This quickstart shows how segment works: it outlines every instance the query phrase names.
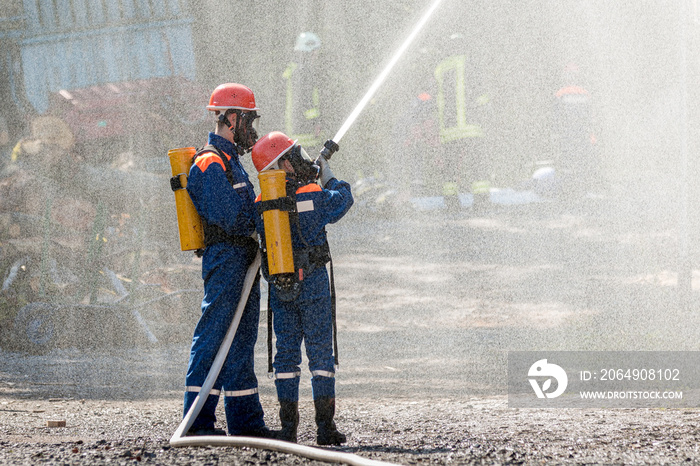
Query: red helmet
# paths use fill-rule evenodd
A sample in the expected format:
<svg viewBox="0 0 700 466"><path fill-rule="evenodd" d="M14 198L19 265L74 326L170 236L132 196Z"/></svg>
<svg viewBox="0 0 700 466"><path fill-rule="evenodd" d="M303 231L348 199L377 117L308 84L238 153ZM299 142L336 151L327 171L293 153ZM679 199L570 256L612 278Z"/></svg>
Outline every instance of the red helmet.
<svg viewBox="0 0 700 466"><path fill-rule="evenodd" d="M258 172L268 169L282 156L292 149L297 144L293 140L283 133L278 131L273 131L262 138L253 146L251 155L253 163Z"/></svg>
<svg viewBox="0 0 700 466"><path fill-rule="evenodd" d="M234 83L226 83L218 86L211 95L209 103L206 108L212 111L234 109L246 111L254 111L259 109L256 106L254 94L251 89L243 85Z"/></svg>

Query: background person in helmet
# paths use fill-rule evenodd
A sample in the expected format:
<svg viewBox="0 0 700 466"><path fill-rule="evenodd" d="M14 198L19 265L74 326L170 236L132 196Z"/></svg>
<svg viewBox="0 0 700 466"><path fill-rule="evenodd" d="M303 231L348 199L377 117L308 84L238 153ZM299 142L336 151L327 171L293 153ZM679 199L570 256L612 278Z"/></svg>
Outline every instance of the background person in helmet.
<svg viewBox="0 0 700 466"><path fill-rule="evenodd" d="M252 123L257 119L257 109L252 91L241 84L226 83L216 88L212 94L207 109L214 112L217 119L215 131L209 134L208 145L196 155L190 171L186 188L203 223L206 243L202 258L202 275L204 282L204 297L202 303L202 314L194 331L186 380L186 390L184 400L184 414L188 412L204 382L233 316L241 294L245 274L257 251L257 243L251 237L255 230L254 209L254 189L238 157L250 149L258 138ZM215 410L221 393L223 394L228 434L267 437L272 436L264 423L254 366L254 348L257 338L260 292L257 280L252 289L227 358L202 410L189 431L190 435L225 434L223 430L215 428Z"/></svg>
<svg viewBox="0 0 700 466"><path fill-rule="evenodd" d="M281 132L272 132L264 137L254 146L252 157L257 170L283 169L287 177L287 194L295 200L296 213L292 212L290 222L296 276L301 279L299 289L270 285L270 307L273 313L277 352L274 359L275 381L280 407L281 432L277 435L279 439L296 442L299 418L298 407L301 354L302 339L307 351L317 423L317 443L321 445L338 445L346 441L346 437L338 431L334 422L335 406L335 392L333 344L333 322L332 301L326 264L330 259L325 226L338 221L347 213L353 203L350 185L335 178L326 160L322 156L314 163L300 145ZM257 216L258 231L264 239L265 229L261 216ZM320 186L315 183L320 171Z"/></svg>
<svg viewBox="0 0 700 466"><path fill-rule="evenodd" d="M582 197L587 193L596 192L604 187L604 183L601 168L601 163L598 152L598 143L594 128L591 96L589 92L582 84L579 69L576 64L570 63L565 66L562 73L563 86L555 92L555 102L553 114L553 137L558 145L557 159L555 164L556 176L559 182L559 194L569 198Z"/></svg>
<svg viewBox="0 0 700 466"><path fill-rule="evenodd" d="M400 141L400 148L406 159L414 162L410 164L393 164L390 168L390 176L395 185L398 194L394 201L396 209L405 209L410 206L411 198L427 197L442 192L442 183L445 170L445 161L441 152L436 119L435 100L432 83L427 81L403 106L401 112L397 112L397 117L393 127L394 140Z"/></svg>

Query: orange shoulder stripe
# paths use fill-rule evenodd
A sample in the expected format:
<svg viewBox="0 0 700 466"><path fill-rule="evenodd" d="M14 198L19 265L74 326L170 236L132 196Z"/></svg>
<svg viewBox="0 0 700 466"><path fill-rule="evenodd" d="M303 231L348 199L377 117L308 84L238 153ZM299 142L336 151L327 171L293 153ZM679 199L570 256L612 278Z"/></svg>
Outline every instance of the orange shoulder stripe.
<svg viewBox="0 0 700 466"><path fill-rule="evenodd" d="M318 192L322 191L322 189L318 184L314 183L309 184L301 187L297 189L296 193L298 194L303 193Z"/></svg>
<svg viewBox="0 0 700 466"><path fill-rule="evenodd" d="M254 202L258 202L261 201L261 196L263 195L259 194L258 194Z"/></svg>
<svg viewBox="0 0 700 466"><path fill-rule="evenodd" d="M202 172L205 172L208 167L213 163L218 163L222 168L225 172L225 166L223 162L220 157L216 154L212 152L199 156L195 161L195 164L199 167Z"/></svg>

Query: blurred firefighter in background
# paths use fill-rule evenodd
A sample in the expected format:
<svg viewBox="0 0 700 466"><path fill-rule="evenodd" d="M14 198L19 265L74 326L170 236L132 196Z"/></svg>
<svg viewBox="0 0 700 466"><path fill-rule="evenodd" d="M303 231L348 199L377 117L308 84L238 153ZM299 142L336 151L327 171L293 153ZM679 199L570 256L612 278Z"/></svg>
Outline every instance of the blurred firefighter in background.
<svg viewBox="0 0 700 466"><path fill-rule="evenodd" d="M347 212L353 203L350 185L334 176L326 159L322 155L314 163L301 145L281 132L272 132L261 139L253 149L252 157L257 171L284 170L286 177L286 192L294 208L290 213L290 228L294 267L292 283L282 282L269 275L269 266L264 259L263 270L270 285L269 305L274 317L277 350L274 360L275 383L280 404L280 417L282 428L278 435L278 439L296 442L299 419L298 407L302 340L307 351L317 427L317 444L322 445L339 445L346 442L346 436L338 431L334 422L335 406L334 333L335 326L334 299L331 262L331 282L325 265L331 260L325 225L339 221ZM265 235L274 235L275 231L266 231L269 226L258 215L258 230L262 237L261 244L265 245ZM258 204L264 213L265 200Z"/></svg>
<svg viewBox="0 0 700 466"><path fill-rule="evenodd" d="M485 140L486 136L483 124L490 109L491 97L486 90L478 64L471 60L467 50L469 46L460 33L451 34L445 51L450 55L438 63L434 71L437 88L436 102L440 139L445 165L443 175L443 193L448 208L460 208L460 202L458 196L460 190L469 190L473 196L473 209L482 210L489 200L490 182L490 162Z"/></svg>
<svg viewBox="0 0 700 466"><path fill-rule="evenodd" d="M204 281L204 297L202 301L202 313L194 331L186 380L186 390L184 398L184 415L188 412L199 393L232 320L243 289L244 278L257 253L257 243L252 236L255 232L254 189L239 159L252 148L258 137L254 125L258 117L254 95L250 89L240 84L227 83L219 86L212 93L207 108L216 115L215 131L209 133L207 145L195 155L186 188L203 223L205 246L202 257L202 277ZM225 435L224 431L215 427L216 418L215 413L220 395L223 391L228 434L271 438L272 434L265 426L254 367L254 348L258 335L260 290L258 279L252 288L231 347L220 373L202 409L187 435Z"/></svg>
<svg viewBox="0 0 700 466"><path fill-rule="evenodd" d="M318 61L321 44L320 38L314 32L303 32L298 36L294 47L295 57L294 61L290 62L283 74L286 90L284 121L285 132L305 147L320 146L326 138L321 105L321 97L318 85L322 81L319 74L322 70Z"/></svg>
<svg viewBox="0 0 700 466"><path fill-rule="evenodd" d="M588 193L598 192L604 186L598 149L598 143L593 121L591 97L589 91L582 86L579 68L575 63L569 63L563 70L563 85L555 94L552 126L554 130L553 138L555 142L557 160L555 162L556 184L558 193L566 198L579 198Z"/></svg>
<svg viewBox="0 0 700 466"><path fill-rule="evenodd" d="M394 125L394 141L401 141L398 148L409 163L391 164L390 171L390 176L396 187L397 195L394 201L396 209L406 209L411 198L433 196L442 192L442 176L445 170L445 161L440 150L440 144L436 114L434 81L432 77L420 87L420 91L412 96L405 106L405 110L398 112L398 117Z"/></svg>

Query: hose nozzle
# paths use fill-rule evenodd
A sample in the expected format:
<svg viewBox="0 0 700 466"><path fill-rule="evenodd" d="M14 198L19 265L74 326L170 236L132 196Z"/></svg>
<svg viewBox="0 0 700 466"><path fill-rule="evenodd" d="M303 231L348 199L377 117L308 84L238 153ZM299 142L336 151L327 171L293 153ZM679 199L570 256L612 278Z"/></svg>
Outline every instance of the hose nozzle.
<svg viewBox="0 0 700 466"><path fill-rule="evenodd" d="M321 156L323 156L325 160L330 160L332 155L340 149L337 143L330 139L324 143L324 148L320 152Z"/></svg>

